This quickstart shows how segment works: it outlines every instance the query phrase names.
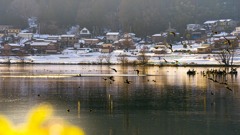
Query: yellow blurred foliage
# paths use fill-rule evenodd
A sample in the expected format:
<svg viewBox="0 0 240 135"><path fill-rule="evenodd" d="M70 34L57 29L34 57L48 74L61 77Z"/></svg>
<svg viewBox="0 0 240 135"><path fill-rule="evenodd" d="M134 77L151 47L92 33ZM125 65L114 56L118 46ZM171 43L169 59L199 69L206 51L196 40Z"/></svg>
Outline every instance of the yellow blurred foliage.
<svg viewBox="0 0 240 135"><path fill-rule="evenodd" d="M43 104L33 108L33 110L28 115L26 123L23 123L19 125L13 125L8 119L3 116L0 116L0 135L84 135L84 134L83 130L76 126L70 124L60 118L53 117L53 110L51 106L47 104Z"/></svg>

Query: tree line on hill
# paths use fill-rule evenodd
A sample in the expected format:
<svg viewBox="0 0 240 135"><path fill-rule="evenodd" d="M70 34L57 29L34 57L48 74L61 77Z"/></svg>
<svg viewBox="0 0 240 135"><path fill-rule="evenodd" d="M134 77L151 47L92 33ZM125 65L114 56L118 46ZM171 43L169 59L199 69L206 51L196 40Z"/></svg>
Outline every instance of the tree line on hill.
<svg viewBox="0 0 240 135"><path fill-rule="evenodd" d="M133 32L140 36L144 36L166 30L171 22L172 27L176 29L180 32L183 32L186 27L186 24L195 23L203 23L204 21L218 19L231 19L238 20L240 17L240 10L238 7L240 4L240 0L161 0L90 0L0 0L0 24L8 24L18 26L22 28L27 27L27 18L34 16L38 18L41 28L41 33L56 34L65 31L69 26L78 24L82 27L86 27L96 34L101 34L106 29L113 31Z"/></svg>

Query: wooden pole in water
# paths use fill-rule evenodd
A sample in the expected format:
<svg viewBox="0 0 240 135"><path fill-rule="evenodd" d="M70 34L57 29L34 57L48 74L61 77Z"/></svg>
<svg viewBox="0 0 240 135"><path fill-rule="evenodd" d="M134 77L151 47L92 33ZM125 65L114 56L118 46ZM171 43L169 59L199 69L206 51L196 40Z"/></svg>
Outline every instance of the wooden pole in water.
<svg viewBox="0 0 240 135"><path fill-rule="evenodd" d="M109 93L108 98L109 102L108 100L109 104L109 106L108 106L110 114L111 112L112 114L113 106L113 102L112 97Z"/></svg>
<svg viewBox="0 0 240 135"><path fill-rule="evenodd" d="M80 101L78 101L78 106L77 104L78 108L78 118L80 118Z"/></svg>

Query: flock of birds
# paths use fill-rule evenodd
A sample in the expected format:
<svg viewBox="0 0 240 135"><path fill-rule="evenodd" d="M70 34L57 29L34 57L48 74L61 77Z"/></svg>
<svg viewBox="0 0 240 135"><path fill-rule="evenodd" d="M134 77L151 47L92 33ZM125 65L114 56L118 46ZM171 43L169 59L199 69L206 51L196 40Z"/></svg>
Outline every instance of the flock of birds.
<svg viewBox="0 0 240 135"><path fill-rule="evenodd" d="M209 80L214 83L224 85L227 90L232 91L233 91L232 87L231 89L228 83L227 76L227 75L231 74L229 75L237 75L237 71L236 68L232 68L230 72L228 72L225 70L209 69L206 71L201 71L200 73L201 75ZM191 70L189 69L187 73L189 75L194 75L196 74L196 70ZM215 95L214 94L211 90L211 95Z"/></svg>
<svg viewBox="0 0 240 135"><path fill-rule="evenodd" d="M114 76L110 76L106 78L101 78L106 81L109 80L110 80L110 84L112 84L112 82L116 81L114 80ZM136 69L134 69L134 70L139 77L140 71L141 70ZM127 78L124 82L124 83L129 84L133 81L129 81ZM117 72L118 71L114 68L111 68L110 66L110 69L114 71L116 74Z"/></svg>
<svg viewBox="0 0 240 135"><path fill-rule="evenodd" d="M236 68L232 68L230 72L228 72L225 70L208 69L207 71L201 71L200 73L202 76L215 83L217 83L225 86L226 89L230 91L234 91L233 90L228 84L227 79L221 81L217 79L222 78L228 78L226 77L228 74L235 75L237 74L237 72ZM109 80L111 85L115 80L114 81L114 76L110 76L108 77L103 77L102 79L105 81ZM193 69L191 71L190 68L187 72L188 75L193 75L197 74L197 71ZM132 70L139 76L140 72L140 70L136 69ZM130 84L133 82L127 79L122 83ZM110 67L110 69L116 73L118 72L117 69ZM156 83L156 80L152 80L152 81ZM210 93L213 95L213 92ZM147 80L148 82L151 80Z"/></svg>
<svg viewBox="0 0 240 135"><path fill-rule="evenodd" d="M227 80L227 75L231 74L231 71L235 71L234 73L236 76L237 72L236 68L231 68L233 69L229 72L228 72L225 70L207 69L209 70L203 71L197 72L197 71L193 69L191 70L189 69L187 73L189 75L201 74L201 76L207 79L211 82L217 84L223 85L226 89L227 90L231 91L235 90L233 89L229 86L229 84ZM101 78L105 81L109 81L111 85L115 80L114 78L114 74L119 72L116 68L110 67L109 66L109 70L113 70L111 71L115 72L111 74L113 75L110 74L110 76L103 77ZM131 70L138 76L140 75L141 71L137 69L136 69ZM126 79L122 82L126 84L131 84L132 82L131 80L127 79ZM211 95L215 95L213 91L210 92ZM69 112L72 110L68 109L65 111ZM155 80L151 80L153 82L158 82ZM36 95L39 97L42 95L38 94ZM78 76L81 77L82 77L80 73ZM90 113L91 112L94 110L90 109ZM49 70L45 70L44 68L44 71L48 71ZM150 80L146 80L149 82ZM49 71L50 72L50 69ZM89 71L90 73L90 70Z"/></svg>

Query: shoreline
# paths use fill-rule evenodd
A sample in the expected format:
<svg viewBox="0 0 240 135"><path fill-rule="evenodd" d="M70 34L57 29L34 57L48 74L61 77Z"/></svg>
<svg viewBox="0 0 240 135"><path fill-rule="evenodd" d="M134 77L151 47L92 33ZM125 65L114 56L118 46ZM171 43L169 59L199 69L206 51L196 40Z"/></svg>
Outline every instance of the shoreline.
<svg viewBox="0 0 240 135"><path fill-rule="evenodd" d="M15 63L9 63L5 62L7 63L2 62L1 64L0 62L0 65L97 65L102 66L100 65L105 66L115 65L130 66L150 66L167 67L222 67L220 68L224 67L228 68L233 67L240 67L240 65L229 65L229 66L213 64L188 64L184 65L168 64L148 64L144 65L140 64L126 64L122 65L124 64L112 63L111 64L105 63L100 64L98 63L28 63L30 62L24 63L17 62Z"/></svg>

